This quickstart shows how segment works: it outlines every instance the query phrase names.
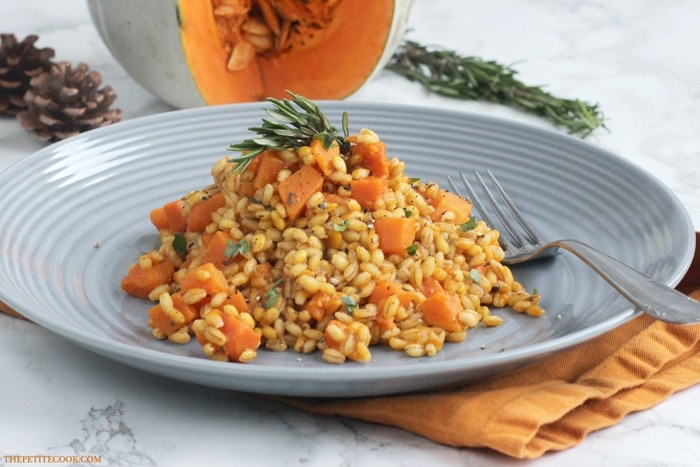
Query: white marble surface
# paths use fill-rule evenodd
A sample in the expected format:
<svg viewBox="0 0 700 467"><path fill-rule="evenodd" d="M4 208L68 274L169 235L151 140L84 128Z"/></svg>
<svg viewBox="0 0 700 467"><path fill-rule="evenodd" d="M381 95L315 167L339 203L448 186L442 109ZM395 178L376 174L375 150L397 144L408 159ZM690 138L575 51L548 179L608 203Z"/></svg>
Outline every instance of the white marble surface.
<svg viewBox="0 0 700 467"><path fill-rule="evenodd" d="M102 465L302 465L306 466L355 465L600 465L700 465L700 387L691 388L646 411L626 417L619 425L590 435L580 446L530 462L517 461L485 450L452 449L396 429L350 420L315 416L259 398L165 380L111 362L83 350L30 323L0 315L0 455L102 455ZM600 0L502 0L484 1L416 0L408 36L424 44L433 44L516 65L524 82L547 85L556 94L599 102L608 119L609 132L599 131L588 140L628 158L655 175L678 195L700 230L700 63L694 48L700 41L700 2L693 0L604 1ZM99 40L83 0L0 0L0 32L15 33L20 39L29 34L39 34L39 46L55 48L57 60L84 61L103 74L104 81L115 88L125 120L171 110L130 79ZM435 105L486 113L548 127L548 123L507 108L481 103L455 101L425 94L421 88L385 71L351 99ZM45 146L11 118L0 118L0 170Z"/></svg>

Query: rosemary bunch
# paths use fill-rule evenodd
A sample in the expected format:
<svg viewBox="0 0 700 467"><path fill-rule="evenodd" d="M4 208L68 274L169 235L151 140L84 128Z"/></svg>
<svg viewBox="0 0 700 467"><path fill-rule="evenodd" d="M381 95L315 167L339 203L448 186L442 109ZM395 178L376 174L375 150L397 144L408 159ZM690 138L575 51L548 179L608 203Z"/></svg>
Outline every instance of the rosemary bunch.
<svg viewBox="0 0 700 467"><path fill-rule="evenodd" d="M558 126L566 127L569 133L578 135L584 138L598 128L605 128L604 117L597 104L592 105L577 99L566 99L553 96L538 86L529 86L516 79L517 72L511 68L493 61L486 61L476 57L462 56L453 51L429 48L412 41L405 41L393 56L386 68L411 80L421 83L425 89L441 95L469 100L483 100L518 107L526 111L548 119Z"/></svg>
<svg viewBox="0 0 700 467"><path fill-rule="evenodd" d="M236 165L234 172L242 172L251 160L266 149L272 149L281 150L309 145L314 138L321 138L324 143L324 147L328 148L333 141L337 141L343 153L348 151L349 144L346 139L349 134L347 113L343 113L342 124L344 136L336 129L317 105L313 102L299 95L288 91L292 99L280 99L270 98L266 99L274 106L263 109L272 119L262 119L262 125L258 127L250 127L249 130L258 133L258 137L244 140L230 145L227 150L244 152L241 156L235 159Z"/></svg>

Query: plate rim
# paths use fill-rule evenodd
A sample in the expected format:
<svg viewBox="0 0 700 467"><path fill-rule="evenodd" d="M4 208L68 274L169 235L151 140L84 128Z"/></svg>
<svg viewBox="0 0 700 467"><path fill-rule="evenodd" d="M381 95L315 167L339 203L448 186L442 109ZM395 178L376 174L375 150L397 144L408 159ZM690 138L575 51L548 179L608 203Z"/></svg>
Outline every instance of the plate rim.
<svg viewBox="0 0 700 467"><path fill-rule="evenodd" d="M540 137L552 137L568 143L591 149L656 181L656 188L661 190L681 208L679 212L683 214L681 221L688 227L687 251L679 259L680 263L673 275L664 281L670 286L676 286L690 266L695 246L694 228L689 214L676 195L650 172L618 154L570 135L524 122L466 111L410 104L344 101L317 101L321 109L332 107L339 111L344 105L350 111L354 108L368 108L391 112L431 112L497 126L504 131L516 130L520 132L533 133ZM177 110L136 118L87 132L60 142L49 145L14 163L0 173L0 180L47 154L51 154L63 147L81 141L98 140L120 130L135 128L150 122L183 120L192 115L223 112L235 113L237 109L259 108L262 116L265 102L256 102ZM578 345L619 326L642 313L630 306L627 312L603 321L595 326L576 331L556 339L559 346L541 342L511 350L507 355L499 354L483 355L481 366L509 358L521 358L537 354L544 346L550 349L549 354ZM104 347L105 342L98 342L85 333L79 332L87 341L77 340L74 335L76 331L42 318L41 314L28 307L25 302L13 298L0 289L0 299L33 321L71 341L103 356L118 360L106 350L127 351L138 346L117 341L110 341L107 349L99 351L100 346ZM140 347L140 359L144 363L155 363L160 360L166 360L173 369L183 362L193 361L191 357ZM317 378L337 378L339 374L359 375L353 366L343 365L338 368L303 368ZM196 359L203 373L217 372L224 367L223 372L235 374L235 365L210 361L206 359ZM399 365L393 368L382 367L382 371L393 377L401 377L407 367ZM271 367L247 365L245 371L260 377ZM447 368L455 364L451 361L435 361L423 367ZM290 366L290 372L299 370ZM429 374L434 370L425 370Z"/></svg>

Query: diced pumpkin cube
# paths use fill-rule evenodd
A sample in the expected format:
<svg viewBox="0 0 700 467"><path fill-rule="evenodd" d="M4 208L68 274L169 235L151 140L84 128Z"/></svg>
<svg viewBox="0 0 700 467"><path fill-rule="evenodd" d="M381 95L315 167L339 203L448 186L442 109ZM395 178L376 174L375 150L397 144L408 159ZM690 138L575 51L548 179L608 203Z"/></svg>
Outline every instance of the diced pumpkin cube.
<svg viewBox="0 0 700 467"><path fill-rule="evenodd" d="M304 165L300 169L289 176L279 184L278 189L281 201L284 204L287 216L292 221L298 218L305 211L307 202L312 195L320 191L323 185L323 176L315 167L308 165Z"/></svg>
<svg viewBox="0 0 700 467"><path fill-rule="evenodd" d="M184 201L180 200L176 200L166 203L163 207L165 215L168 221L169 229L171 233L184 232L187 226L187 218L183 215Z"/></svg>
<svg viewBox="0 0 700 467"><path fill-rule="evenodd" d="M430 200L430 203L435 209L431 215L431 219L435 222L439 222L445 213L449 211L454 212L454 219L450 220L449 222L457 224L461 224L468 221L471 215L472 204L467 200L453 193L441 190L436 198Z"/></svg>
<svg viewBox="0 0 700 467"><path fill-rule="evenodd" d="M429 297L420 307L424 320L428 325L441 328L449 332L457 332L463 330L466 326L459 321L459 314L463 309L458 295L442 291L435 293Z"/></svg>
<svg viewBox="0 0 700 467"><path fill-rule="evenodd" d="M379 247L387 255L395 254L404 255L408 254L407 249L413 244L417 230L415 221L410 218L394 217L396 218L380 218L375 220L374 227L379 238Z"/></svg>
<svg viewBox="0 0 700 467"><path fill-rule="evenodd" d="M151 292L158 286L170 283L175 270L175 265L168 259L166 258L159 262L153 262L151 267L145 268L141 267L138 263L131 267L121 282L121 288L130 295L144 299L148 299Z"/></svg>
<svg viewBox="0 0 700 467"><path fill-rule="evenodd" d="M187 272L181 279L180 284L183 293L192 288L199 288L204 289L209 297L221 292L229 292L227 280L222 271L217 268L213 263L205 263Z"/></svg>
<svg viewBox="0 0 700 467"><path fill-rule="evenodd" d="M148 324L150 328L158 329L162 332L164 336L168 336L174 333L183 327L191 323L198 315L196 308L191 305L186 303L180 293L175 293L170 296L173 302L173 306L183 317L183 321L176 321L164 311L159 303L149 309L148 314L150 319Z"/></svg>
<svg viewBox="0 0 700 467"><path fill-rule="evenodd" d="M368 209L374 209L377 202L388 190L388 179L385 177L369 177L362 179L352 180L350 184L352 197L357 200L361 207Z"/></svg>
<svg viewBox="0 0 700 467"><path fill-rule="evenodd" d="M222 207L226 205L226 201L223 193L220 192L201 202L192 206L187 217L187 232L202 232L212 221L212 214Z"/></svg>

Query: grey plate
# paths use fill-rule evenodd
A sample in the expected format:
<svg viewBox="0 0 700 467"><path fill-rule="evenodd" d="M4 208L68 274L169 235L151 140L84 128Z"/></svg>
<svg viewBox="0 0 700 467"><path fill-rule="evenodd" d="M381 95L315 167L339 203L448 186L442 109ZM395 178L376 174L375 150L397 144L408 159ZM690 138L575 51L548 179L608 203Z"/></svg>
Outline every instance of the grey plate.
<svg viewBox="0 0 700 467"><path fill-rule="evenodd" d="M322 363L319 356L261 351L256 362L246 365L215 362L204 358L197 343L184 346L153 340L146 325L147 302L125 296L118 286L129 264L158 240L148 220L149 209L210 183L209 168L226 153L227 144L249 137L248 127L260 124L263 103L182 110L122 123L87 133L43 149L0 174L0 197L4 200L0 218L0 298L38 324L96 353L150 372L206 385L265 394L344 397L389 394L448 386L522 367L581 343L614 328L639 313L579 261L567 254L515 268L516 279L540 292L549 314L535 319L503 309L504 326L472 330L464 343L448 345L434 358L411 359L402 353L374 347L372 363L335 366ZM490 167L535 225L548 237L575 237L591 244L671 286L676 284L689 266L695 243L692 222L675 196L650 175L621 158L572 137L519 124L477 115L429 108L347 102L325 102L321 106L339 126L341 111L348 110L352 132L364 126L375 130L387 144L390 155L406 160L408 174L445 185L445 176L460 170Z"/></svg>

